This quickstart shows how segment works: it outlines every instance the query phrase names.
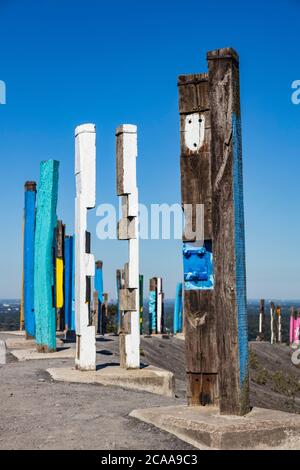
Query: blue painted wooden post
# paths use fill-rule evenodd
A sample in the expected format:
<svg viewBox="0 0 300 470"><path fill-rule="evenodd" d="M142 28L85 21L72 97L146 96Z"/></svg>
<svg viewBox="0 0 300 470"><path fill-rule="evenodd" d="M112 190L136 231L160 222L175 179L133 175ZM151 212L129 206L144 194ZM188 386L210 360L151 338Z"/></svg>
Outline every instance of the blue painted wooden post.
<svg viewBox="0 0 300 470"><path fill-rule="evenodd" d="M73 236L65 236L64 243L65 268L64 273L64 306L65 322L65 326L66 330L72 330L72 297L73 267Z"/></svg>
<svg viewBox="0 0 300 470"><path fill-rule="evenodd" d="M52 352L56 351L56 317L54 297L54 273L53 260L55 228L57 223L56 209L57 205L58 187L58 176L59 162L54 160L50 160L41 162L40 175L40 183L38 188L36 222L35 245L34 282L35 287L34 294L34 301L36 325L36 338L37 350L40 352Z"/></svg>
<svg viewBox="0 0 300 470"><path fill-rule="evenodd" d="M176 292L174 310L174 334L181 333L182 331L182 295L183 285L182 283L178 283L176 288Z"/></svg>
<svg viewBox="0 0 300 470"><path fill-rule="evenodd" d="M24 317L26 338L35 338L35 325L34 302L34 249L35 227L36 194L36 182L25 182L25 198L24 221Z"/></svg>
<svg viewBox="0 0 300 470"><path fill-rule="evenodd" d="M98 260L95 264L95 272L94 283L94 287L98 294L98 322L97 331L99 334L103 334L102 314L103 292L103 262Z"/></svg>

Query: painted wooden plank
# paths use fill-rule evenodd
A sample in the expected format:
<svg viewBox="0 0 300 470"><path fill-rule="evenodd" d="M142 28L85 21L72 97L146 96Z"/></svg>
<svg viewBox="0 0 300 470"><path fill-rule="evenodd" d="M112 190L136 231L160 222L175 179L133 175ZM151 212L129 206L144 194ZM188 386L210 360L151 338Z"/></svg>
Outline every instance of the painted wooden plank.
<svg viewBox="0 0 300 470"><path fill-rule="evenodd" d="M248 340L246 290L245 245L243 194L242 154L239 76L239 59L237 53L232 49L227 48L208 52L207 57L208 61L211 123L211 144L212 162L211 166L212 186L212 216L215 281L215 300L218 355L220 359L219 382L220 412L227 414L245 415L250 409L249 400Z"/></svg>
<svg viewBox="0 0 300 470"><path fill-rule="evenodd" d="M56 317L55 312L53 254L55 243L54 237L57 220L56 212L58 192L58 181L59 161L49 160L41 162L40 177L40 183L38 188L37 199L35 242L34 283L34 303L36 326L36 338L37 350L40 352L52 352L56 351Z"/></svg>
<svg viewBox="0 0 300 470"><path fill-rule="evenodd" d="M75 310L76 336L76 350L75 367L81 370L95 370L96 366L95 328L91 323L91 280L94 275L95 269L95 263L93 255L90 252L90 236L87 230L87 210L95 207L96 197L96 133L94 124L84 124L75 128L75 166L76 188L75 213Z"/></svg>
<svg viewBox="0 0 300 470"><path fill-rule="evenodd" d="M35 323L34 300L34 254L35 232L36 195L36 182L25 182L25 197L24 220L24 246L23 251L24 255L23 260L23 284L24 300L23 305L25 330L27 338L35 338Z"/></svg>

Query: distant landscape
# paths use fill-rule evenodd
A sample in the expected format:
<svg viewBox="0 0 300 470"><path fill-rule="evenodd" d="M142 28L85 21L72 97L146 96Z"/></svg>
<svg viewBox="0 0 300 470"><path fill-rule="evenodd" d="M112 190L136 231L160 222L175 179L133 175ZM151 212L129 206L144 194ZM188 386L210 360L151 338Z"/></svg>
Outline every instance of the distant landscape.
<svg viewBox="0 0 300 470"><path fill-rule="evenodd" d="M0 299L0 331L6 331L19 329L20 305L20 300L16 299ZM276 305L281 305L282 309L282 334L283 342L288 342L289 338L289 325L290 309L293 305L296 308L300 307L300 300L273 300ZM252 341L256 339L258 331L259 300L248 300L248 307L249 340ZM165 326L166 332L173 333L173 322L174 300L169 299L165 301ZM109 322L108 327L110 332L115 331L116 327L116 321L117 317L116 312L116 305L112 303L109 307ZM265 338L268 342L270 339L270 324L269 301L266 300L266 323ZM144 332L148 333L148 303L146 299L144 303L143 322Z"/></svg>

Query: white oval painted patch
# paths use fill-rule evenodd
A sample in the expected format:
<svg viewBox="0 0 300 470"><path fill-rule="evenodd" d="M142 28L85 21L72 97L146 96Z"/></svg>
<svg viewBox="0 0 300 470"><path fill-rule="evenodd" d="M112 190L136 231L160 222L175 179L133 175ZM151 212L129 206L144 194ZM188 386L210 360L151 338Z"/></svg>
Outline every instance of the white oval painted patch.
<svg viewBox="0 0 300 470"><path fill-rule="evenodd" d="M202 146L204 142L205 128L205 119L204 115L200 115L199 113L193 113L185 117L185 144L188 149L195 152L199 150Z"/></svg>

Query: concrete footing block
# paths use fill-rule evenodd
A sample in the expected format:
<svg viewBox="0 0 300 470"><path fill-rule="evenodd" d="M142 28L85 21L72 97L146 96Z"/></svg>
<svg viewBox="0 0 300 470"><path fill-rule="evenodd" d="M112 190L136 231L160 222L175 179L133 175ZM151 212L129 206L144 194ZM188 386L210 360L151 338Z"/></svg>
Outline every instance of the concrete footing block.
<svg viewBox="0 0 300 470"><path fill-rule="evenodd" d="M16 349L34 349L36 348L36 344L35 339L25 339L25 337L15 337L11 338L7 338L5 342L6 344L7 349L11 349L15 350ZM64 343L61 339L57 339L57 348L61 348L62 347Z"/></svg>
<svg viewBox="0 0 300 470"><path fill-rule="evenodd" d="M259 408L253 408L249 414L243 417L220 415L217 408L209 407L172 406L137 410L132 411L130 416L169 432L186 442L200 449L234 450L283 448L288 449L297 449L300 445L300 415L292 414L279 411Z"/></svg>
<svg viewBox="0 0 300 470"><path fill-rule="evenodd" d="M98 384L108 386L118 386L124 388L143 391L156 394L170 397L174 397L175 383L174 375L170 372L150 366L140 369L127 370L123 369L118 366L109 366L109 365L94 371L79 371L73 368L51 368L46 370L54 380L59 381L90 384Z"/></svg>
<svg viewBox="0 0 300 470"><path fill-rule="evenodd" d="M54 359L75 358L75 348L61 348L55 352L49 353L45 353L39 352L35 349L21 349L11 350L10 353L20 361L34 360L49 359Z"/></svg>

